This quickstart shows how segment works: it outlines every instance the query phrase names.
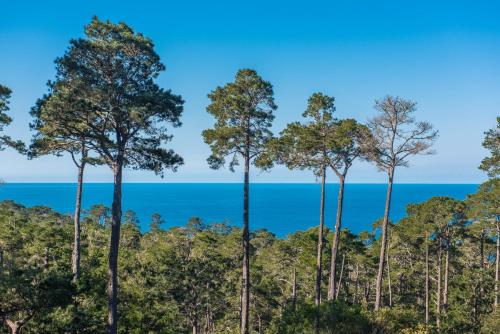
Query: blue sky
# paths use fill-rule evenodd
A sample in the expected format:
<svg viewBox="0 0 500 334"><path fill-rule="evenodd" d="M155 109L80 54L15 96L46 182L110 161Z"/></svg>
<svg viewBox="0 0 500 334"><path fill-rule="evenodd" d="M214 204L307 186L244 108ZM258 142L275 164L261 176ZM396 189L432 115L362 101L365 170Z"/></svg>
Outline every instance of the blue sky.
<svg viewBox="0 0 500 334"><path fill-rule="evenodd" d="M400 168L395 175L399 183L479 183L486 177L476 168L486 153L481 146L484 131L494 126L500 107L500 3L492 1L259 1L86 1L2 1L0 15L0 82L13 90L10 115L15 119L6 132L14 137L29 141L29 109L46 90L46 81L54 77L54 59L63 54L71 38L82 36L83 27L94 15L114 21L125 21L135 29L152 38L167 69L159 78L159 84L183 96L186 101L182 127L173 131L175 138L170 145L184 157L185 163L177 173L167 173L163 180L148 172L126 171L125 182L240 182L242 173L209 170L205 160L210 151L201 138L201 131L214 122L204 110L208 102L206 95L210 90L231 80L238 69L244 67L254 68L274 85L277 109L274 131L279 132L287 123L300 118L309 95L317 91L336 97L337 117L352 117L364 122L374 114L373 101L389 93L418 101L417 119L430 121L441 132L436 146L437 155L412 158L410 168ZM11 151L0 152L0 177L8 182L74 182L76 173L69 158L46 157L31 161ZM315 182L311 173L292 171L279 167L270 172L253 172L252 177L255 182ZM385 182L386 176L369 164L359 163L352 168L349 182ZM86 181L112 182L110 170L103 168L87 168Z"/></svg>

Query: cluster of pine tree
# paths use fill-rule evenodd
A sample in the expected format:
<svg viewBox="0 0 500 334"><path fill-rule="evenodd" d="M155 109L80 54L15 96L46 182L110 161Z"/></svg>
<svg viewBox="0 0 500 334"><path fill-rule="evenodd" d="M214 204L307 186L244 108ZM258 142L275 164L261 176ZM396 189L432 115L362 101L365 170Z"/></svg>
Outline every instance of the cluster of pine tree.
<svg viewBox="0 0 500 334"><path fill-rule="evenodd" d="M181 97L156 85L155 78L165 69L151 40L123 23L115 24L94 18L85 29L85 38L72 40L66 53L56 60L56 79L48 83L49 91L32 108L34 138L29 146L1 135L0 147L9 146L32 158L48 154L69 154L78 170L78 188L74 216L64 216L44 207L26 208L9 201L0 204L0 316L5 330L15 333L288 333L492 333L500 332L498 301L500 233L499 176L500 125L486 133L484 146L492 152L480 166L491 178L464 202L446 197L433 197L426 202L407 205L407 215L394 225L389 218L395 169L408 166L408 157L419 154L429 154L437 133L429 123L415 121L416 102L390 95L375 102L376 116L365 125L351 119L336 119L334 98L317 92L310 97L303 121L291 123L276 137L270 131L276 107L272 85L249 68L238 71L234 81L212 91L207 111L216 119L215 125L202 134L212 153L207 162L216 169L228 163L231 170L242 162L244 173L242 229L192 218L184 228L161 229L161 216L153 215L148 233L141 233L136 215L128 210L122 217L122 172L125 167L152 171L162 176L166 170L176 170L184 160L165 146L172 138L166 126L179 126L184 102ZM266 169L280 163L291 169L310 169L321 181L319 226L281 239L266 231L251 231L249 219L250 167ZM355 235L342 227L344 185L353 162L364 158L389 176L384 217L369 231ZM96 206L82 213L83 180L86 165L108 165L115 181L112 207ZM330 230L324 220L326 178L331 171L340 182L334 230ZM0 131L12 121L7 115L10 90L0 85Z"/></svg>
<svg viewBox="0 0 500 334"><path fill-rule="evenodd" d="M484 183L477 193L464 202L437 196L423 203L409 205L407 217L389 227L386 265L382 290L382 308L373 313L375 297L374 287L381 243L374 230L356 235L345 229L339 234L339 267L336 273L337 287L333 300L321 302L318 322L315 301L316 265L318 229L314 228L279 238L264 230L252 231L250 246L250 332L256 333L353 333L498 333L500 322L495 264L498 248L495 237L498 232L492 216L498 212L500 194L498 180ZM119 268L119 333L238 333L240 329L241 247L241 229L218 223L206 224L194 217L184 227L161 229L161 216L152 216L148 233L141 233L135 213L128 211L124 216L120 239ZM82 222L80 279L74 283L71 267L73 224L71 217L59 214L46 207L27 208L8 201L0 203L0 313L5 326L1 331L7 333L107 333L107 264L112 221L109 207L96 206L85 212ZM322 260L324 269L330 262L331 249L328 242L335 234L326 228L324 235L325 256ZM321 282L322 287L328 286L327 271L323 271ZM327 290L322 288L322 298L327 298Z"/></svg>

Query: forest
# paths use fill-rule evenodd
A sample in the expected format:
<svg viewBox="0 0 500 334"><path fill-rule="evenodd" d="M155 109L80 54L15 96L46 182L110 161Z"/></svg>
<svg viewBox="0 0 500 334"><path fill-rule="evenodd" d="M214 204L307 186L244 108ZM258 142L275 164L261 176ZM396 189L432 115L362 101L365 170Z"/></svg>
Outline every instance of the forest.
<svg viewBox="0 0 500 334"><path fill-rule="evenodd" d="M431 155L439 132L428 122L416 120L417 102L390 94L375 101L373 117L366 123L336 117L335 98L319 92L311 95L301 119L288 124L278 135L271 132L276 106L272 85L252 69L239 69L234 80L207 93L210 103L205 110L214 118L213 126L203 131L200 139L210 146L209 167L242 171L242 226L234 226L226 222L206 222L194 215L184 226L165 228L163 218L155 213L148 222L139 222L135 212L122 209L123 168L147 170L161 176L182 167L184 160L167 145L173 138L169 128L182 126L183 98L155 83L158 75L165 70L152 40L124 23L114 23L94 18L85 28L85 37L71 40L66 52L55 60L56 77L47 82L47 93L32 103L31 141L27 143L0 134L0 149L12 149L32 160L45 155L70 155L74 164L77 187L74 215L64 215L44 206L26 207L12 201L0 201L0 333L181 333L204 334L227 333L381 333L500 333L499 286L500 230L500 116L485 134L483 145L489 152L479 167L489 178L464 200L441 196L408 205L403 219L391 221L392 189L399 169L409 167L412 156ZM294 170L311 170L311 182L318 181L322 187L318 197L318 225L280 238L268 231L252 229L250 198L251 170L268 170L279 164ZM383 217L373 223L371 230L355 234L341 225L345 186L352 164L367 160L387 176L387 192ZM113 178L113 202L82 209L86 166L107 165ZM9 112L10 89L0 84L0 133L12 122ZM327 176L340 185L334 202L325 200ZM325 206L336 207L335 221L325 221Z"/></svg>

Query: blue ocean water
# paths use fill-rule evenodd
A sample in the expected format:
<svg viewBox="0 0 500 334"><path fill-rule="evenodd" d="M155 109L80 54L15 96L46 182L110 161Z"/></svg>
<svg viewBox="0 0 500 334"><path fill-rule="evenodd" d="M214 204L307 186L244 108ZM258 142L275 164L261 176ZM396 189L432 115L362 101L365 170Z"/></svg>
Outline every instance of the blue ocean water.
<svg viewBox="0 0 500 334"><path fill-rule="evenodd" d="M141 223L141 229L147 230L152 213L160 213L166 222L165 227L185 225L190 217L196 216L208 223L225 221L233 225L241 226L242 216L242 184L190 183L126 183L123 187L123 209L135 211ZM279 236L285 236L289 233L307 229L318 224L320 184L250 184L250 222L252 230L265 228ZM357 233L363 230L371 230L372 223L383 215L385 202L386 184L347 184L345 190L343 221L343 226ZM10 199L27 206L46 205L62 213L72 213L74 209L76 184L64 183L13 183L0 186L0 200ZM395 221L404 216L406 204L424 201L433 196L449 196L458 199L465 199L467 195L476 192L478 185L468 184L396 184L394 187L391 208L391 218ZM95 204L112 205L112 184L102 183L88 183L84 185L83 208L89 208ZM331 228L334 224L337 201L338 184L328 184L326 191L326 225Z"/></svg>

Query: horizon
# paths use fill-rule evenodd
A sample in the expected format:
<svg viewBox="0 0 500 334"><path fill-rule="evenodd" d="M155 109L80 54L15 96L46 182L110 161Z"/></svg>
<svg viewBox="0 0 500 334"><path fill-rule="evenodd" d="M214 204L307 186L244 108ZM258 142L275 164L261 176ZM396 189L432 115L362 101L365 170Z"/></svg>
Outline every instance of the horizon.
<svg viewBox="0 0 500 334"><path fill-rule="evenodd" d="M204 182L189 182L181 181L155 182L133 181L127 182L122 182L122 184L245 184L242 182L234 182L230 181L224 182L212 182L208 181ZM398 182L394 182L393 185L480 185L480 183L443 183L445 182L437 183L416 183ZM22 184L67 184L76 185L78 182L47 182L42 181L38 182L3 182L0 186ZM257 181L250 184L271 184L269 185L304 184L306 185L311 184L319 184L319 182L271 182ZM345 182L346 186L351 184L352 185L387 185L387 182ZM84 185L101 184L113 184L113 182L106 182L85 182ZM340 184L337 182L324 182L327 184Z"/></svg>

